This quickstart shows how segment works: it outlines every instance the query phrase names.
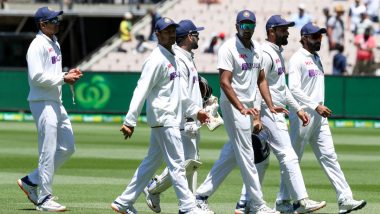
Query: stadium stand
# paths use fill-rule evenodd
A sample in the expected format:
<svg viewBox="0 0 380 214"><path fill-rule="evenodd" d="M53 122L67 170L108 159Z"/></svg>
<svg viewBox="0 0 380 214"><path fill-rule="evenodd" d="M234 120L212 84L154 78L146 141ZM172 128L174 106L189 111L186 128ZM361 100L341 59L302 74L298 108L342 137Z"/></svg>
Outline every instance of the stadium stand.
<svg viewBox="0 0 380 214"><path fill-rule="evenodd" d="M198 25L206 28L200 35L200 42L199 48L196 52L195 59L198 69L202 72L217 72L216 67L216 55L203 53L203 49L207 44L211 35L223 32L227 38L233 36L236 32L234 24L237 12L243 9L249 9L255 11L257 18L257 25L254 36L255 39L261 42L266 38L265 25L267 18L271 15L276 14L280 14L287 18L297 11L297 6L301 3L307 5L306 11L312 15L314 22L320 26L324 26L325 20L322 11L324 7L330 7L332 12L335 4L343 4L347 12L349 7L350 1L342 1L320 0L318 3L307 0L292 0L288 1L280 0L253 1L247 0L221 0L216 4L204 4L197 0L167 0L158 10L161 15L169 17L177 21L184 19L191 19ZM149 53L149 51L142 54L134 51L137 44L135 40L122 47L129 51L126 53L116 52L116 47L121 43L116 36L113 42L105 51L97 53L91 57L91 63L83 62L80 66L87 70L98 71L139 71L144 60ZM290 28L289 44L285 48L284 55L287 60L300 46L299 41L299 29L294 28ZM323 60L325 69L327 74L332 74L332 61L333 54L328 51L327 38L324 38L320 53ZM345 53L351 66L348 69L350 73L355 62L355 48L352 43L353 37L347 30L346 35L346 49ZM141 21L135 24L132 31L134 35L141 34L147 36L149 29L149 17L145 17Z"/></svg>
<svg viewBox="0 0 380 214"><path fill-rule="evenodd" d="M331 14L334 15L333 9L336 4L342 4L346 10L345 17L345 21L348 14L348 9L351 1L343 1L321 0L317 2L309 0L267 0L263 1L259 0L224 0L212 1L212 4L208 4L201 0L166 0L159 4L153 5L161 16L166 16L171 18L178 22L182 19L191 19L198 25L206 28L200 35L199 49L196 52L195 59L198 69L202 72L217 72L216 67L216 54L211 54L203 53L204 48L206 47L212 35L217 35L222 32L228 38L234 35L236 31L234 25L237 12L243 9L248 9L254 11L257 17L257 25L254 36L255 39L261 42L266 38L265 23L268 17L274 14L279 14L289 19L293 13L297 13L297 6L302 3L306 5L306 11L312 15L314 22L320 26L324 26L325 18L322 12L324 7L330 8ZM122 44L117 33L96 50L79 62L78 66L84 70L89 71L110 71L123 72L128 71L135 72L140 70L144 60L149 54L149 49L142 54L136 50L138 42L136 35L143 35L147 38L150 28L150 19L149 15L142 16L147 12L146 8L134 11L134 8L128 7L127 5L103 4L89 6L85 4L75 4L73 12L68 11L66 14L75 13L98 16L121 15L126 11L131 11L135 14L142 15L141 19L133 25L132 31L133 39L131 42ZM345 54L349 63L348 71L350 74L355 63L356 49L353 44L353 35L348 31L346 31L345 46ZM287 59L300 47L299 40L299 29L294 28L290 28L289 42L284 51L285 59ZM334 53L328 50L327 39L328 38L324 37L321 51L320 52L327 75L332 73L332 60ZM6 9L16 14L30 6L30 0L13 0L7 2ZM379 49L375 50L376 62L380 61ZM117 51L121 44L123 49L127 50L126 53ZM376 34L377 41L380 41L380 35ZM155 44L146 43L149 46L155 46ZM42 6L40 4L35 4L34 7Z"/></svg>

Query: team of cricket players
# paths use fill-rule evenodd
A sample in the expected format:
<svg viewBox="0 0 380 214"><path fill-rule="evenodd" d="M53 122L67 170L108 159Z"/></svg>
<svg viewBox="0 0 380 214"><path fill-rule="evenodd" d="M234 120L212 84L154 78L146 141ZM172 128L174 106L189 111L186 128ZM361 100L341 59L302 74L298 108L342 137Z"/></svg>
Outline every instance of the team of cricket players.
<svg viewBox="0 0 380 214"><path fill-rule="evenodd" d="M305 186L300 165L306 144L310 144L317 160L335 189L340 214L362 209L367 203L363 200L355 200L338 162L327 118L333 113L324 103L324 69L318 53L323 35L327 33L325 28L321 28L311 23L304 25L300 31L300 47L290 59L286 68L282 50L288 44L289 28L296 25L277 14L272 16L266 22L267 39L261 44L252 39L256 26L256 16L251 10L241 10L236 17L236 34L221 45L218 51L217 67L219 71L221 94L220 99L213 96L211 88L203 77L199 76L194 60L193 50L198 49L199 35L204 28L198 27L190 20L182 20L178 23L167 17L160 18L154 27L159 43L143 64L141 75L131 100L129 109L120 130L126 140L132 136L142 109L146 103L147 122L151 129L150 143L147 155L138 167L127 187L111 204L111 208L119 213L136 214L137 210L133 205L142 192L148 207L155 213L165 212L160 205L160 194L173 185L178 201L180 214L214 214L207 201L231 171L238 165L243 181L241 196L236 205L235 214L246 214L310 213L326 207L326 201L315 201L310 199ZM72 85L83 76L79 69L72 69L66 73L62 73L62 56L56 36L60 22L58 18L64 12L42 7L37 10L34 18L39 31L29 48L27 56L30 91L28 99L38 132L39 158L38 168L16 182L39 211L67 211L66 206L61 205L53 195L52 184L54 173L71 155L75 150L72 127L61 101L61 86L66 83ZM220 156L203 182L198 187L197 170L202 164L198 148L201 139L199 129L205 123L211 131L224 123L229 138L222 149ZM280 166L280 185L274 208L270 208L263 199L262 186L269 161L270 151L276 156ZM164 161L167 167L160 175L154 175ZM286 70L289 74L289 87L285 80ZM290 131L284 116L289 115ZM218 114L219 104L223 119Z"/></svg>

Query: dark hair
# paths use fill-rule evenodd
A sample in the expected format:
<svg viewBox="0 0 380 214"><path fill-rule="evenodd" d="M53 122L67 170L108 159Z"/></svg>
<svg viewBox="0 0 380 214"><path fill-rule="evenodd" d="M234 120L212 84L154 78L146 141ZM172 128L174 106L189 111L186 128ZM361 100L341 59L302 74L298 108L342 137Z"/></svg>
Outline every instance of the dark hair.
<svg viewBox="0 0 380 214"><path fill-rule="evenodd" d="M344 50L344 45L340 44L336 44L335 49L340 52L343 52Z"/></svg>
<svg viewBox="0 0 380 214"><path fill-rule="evenodd" d="M186 39L187 35L179 37L176 37L176 41L177 45L181 45L182 42Z"/></svg>

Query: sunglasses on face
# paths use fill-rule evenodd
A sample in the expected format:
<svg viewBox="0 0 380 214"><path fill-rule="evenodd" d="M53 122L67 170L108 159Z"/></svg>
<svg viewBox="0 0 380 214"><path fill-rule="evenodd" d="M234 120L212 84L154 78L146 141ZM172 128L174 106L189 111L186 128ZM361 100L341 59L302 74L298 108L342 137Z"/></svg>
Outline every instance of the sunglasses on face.
<svg viewBox="0 0 380 214"><path fill-rule="evenodd" d="M254 30L256 25L254 24L256 23L241 23L240 25L239 23L239 28L242 30Z"/></svg>
<svg viewBox="0 0 380 214"><path fill-rule="evenodd" d="M58 18L54 18L46 21L43 22L47 23L50 23L56 25L60 24L60 20Z"/></svg>
<svg viewBox="0 0 380 214"><path fill-rule="evenodd" d="M190 33L190 35L198 39L199 39L199 33Z"/></svg>

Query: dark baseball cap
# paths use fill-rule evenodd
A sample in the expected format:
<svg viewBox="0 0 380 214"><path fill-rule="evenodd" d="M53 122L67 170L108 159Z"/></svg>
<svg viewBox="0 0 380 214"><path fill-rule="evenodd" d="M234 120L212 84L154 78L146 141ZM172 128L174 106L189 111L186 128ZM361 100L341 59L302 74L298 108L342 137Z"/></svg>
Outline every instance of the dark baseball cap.
<svg viewBox="0 0 380 214"><path fill-rule="evenodd" d="M183 20L178 23L179 26L176 29L176 36L179 37L185 36L191 33L196 32L203 30L204 30L204 27L196 27L194 23L190 20Z"/></svg>
<svg viewBox="0 0 380 214"><path fill-rule="evenodd" d="M244 11L241 11L237 14L236 23L239 23L245 20L248 20L253 22L256 23L256 19L255 15L252 11L246 10L242 10Z"/></svg>
<svg viewBox="0 0 380 214"><path fill-rule="evenodd" d="M322 34L327 33L327 30L324 28L320 28L312 23L313 22L310 22L306 24L301 28L300 34L301 32L301 36L304 35L310 35L319 33Z"/></svg>
<svg viewBox="0 0 380 214"><path fill-rule="evenodd" d="M55 11L47 7L42 7L38 9L35 14L34 17L35 22L41 22L45 21L50 20L59 16L63 14L63 11Z"/></svg>
<svg viewBox="0 0 380 214"><path fill-rule="evenodd" d="M166 17L162 17L164 18L161 18L156 22L155 27L155 31L161 31L165 29L170 26L173 26L178 27L178 23L177 25L172 19Z"/></svg>
<svg viewBox="0 0 380 214"><path fill-rule="evenodd" d="M295 22L291 22L287 21L284 19L279 15L272 15L268 20L266 24L266 30L271 29L269 28L280 27L293 27L295 24Z"/></svg>

